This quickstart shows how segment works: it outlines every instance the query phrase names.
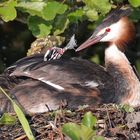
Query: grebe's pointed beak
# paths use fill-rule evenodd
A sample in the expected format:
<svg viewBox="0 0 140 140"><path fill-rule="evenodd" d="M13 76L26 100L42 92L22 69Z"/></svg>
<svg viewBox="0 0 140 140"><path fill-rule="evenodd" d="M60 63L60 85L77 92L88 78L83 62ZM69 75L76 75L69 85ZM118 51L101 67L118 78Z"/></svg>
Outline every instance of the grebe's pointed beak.
<svg viewBox="0 0 140 140"><path fill-rule="evenodd" d="M75 50L77 52L82 50L86 48L91 46L92 45L97 43L100 42L101 39L105 36L106 36L107 33L106 32L102 34L94 37L93 35L82 44Z"/></svg>

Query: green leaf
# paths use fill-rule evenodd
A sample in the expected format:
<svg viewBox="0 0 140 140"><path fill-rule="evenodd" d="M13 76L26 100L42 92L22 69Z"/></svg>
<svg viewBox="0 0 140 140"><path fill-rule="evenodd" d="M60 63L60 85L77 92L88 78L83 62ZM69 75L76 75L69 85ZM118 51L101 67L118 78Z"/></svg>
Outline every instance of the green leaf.
<svg viewBox="0 0 140 140"><path fill-rule="evenodd" d="M63 133L68 136L73 140L80 140L81 133L80 132L80 126L74 123L67 123L63 125L62 130Z"/></svg>
<svg viewBox="0 0 140 140"><path fill-rule="evenodd" d="M38 15L36 16L42 17L42 11L44 7L46 4L46 3L42 1L37 1L27 2L23 1L25 2L19 2L17 5L18 8L21 8L22 12L26 12L33 16Z"/></svg>
<svg viewBox="0 0 140 140"><path fill-rule="evenodd" d="M81 125L80 128L80 132L81 132L80 136L80 140L91 140L94 135L95 135L95 131L92 131L94 130L84 125Z"/></svg>
<svg viewBox="0 0 140 140"><path fill-rule="evenodd" d="M140 0L128 0L130 4L134 7L139 7L140 5Z"/></svg>
<svg viewBox="0 0 140 140"><path fill-rule="evenodd" d="M13 116L7 113L4 113L2 117L0 119L0 124L11 125L15 124L16 120L17 120L16 116Z"/></svg>
<svg viewBox="0 0 140 140"><path fill-rule="evenodd" d="M127 104L126 104L122 106L122 108L125 112L130 113L128 112L133 112L134 110L135 109L131 106Z"/></svg>
<svg viewBox="0 0 140 140"><path fill-rule="evenodd" d="M95 126L95 125L97 121L97 120L95 116L93 116L91 112L87 112L84 116L82 120L82 124L80 125L78 125L74 123L68 123L63 125L62 130L63 133L68 136L73 140L104 140L104 138L100 136L97 136L96 134L96 130L91 129Z"/></svg>
<svg viewBox="0 0 140 140"><path fill-rule="evenodd" d="M111 9L111 3L110 5L109 0L83 0L83 1L89 9L93 10L94 8L98 13L102 13L100 14L104 15L110 11Z"/></svg>
<svg viewBox="0 0 140 140"><path fill-rule="evenodd" d="M12 102L14 109L14 110L16 113L23 128L26 134L29 139L30 140L35 140L31 130L28 122L24 114L21 110L17 105L15 102Z"/></svg>
<svg viewBox="0 0 140 140"><path fill-rule="evenodd" d="M89 21L94 21L98 20L99 17L97 11L94 9L86 11L86 15L89 19Z"/></svg>
<svg viewBox="0 0 140 140"><path fill-rule="evenodd" d="M51 31L52 27L51 22L48 22L41 18L36 16L30 16L28 19L28 23L27 21L29 29L31 30L34 36L39 37L44 37L51 33Z"/></svg>
<svg viewBox="0 0 140 140"><path fill-rule="evenodd" d="M54 28L54 30L53 28L54 32L53 34L56 36L64 32L66 28L67 28L69 24L69 20L63 15L60 15L59 17L58 15L54 22L54 26L53 24Z"/></svg>
<svg viewBox="0 0 140 140"><path fill-rule="evenodd" d="M66 123L68 124L64 124L62 128L62 132L66 135L68 136L73 140L90 140L95 134L95 132L90 128L84 125L78 125L74 123Z"/></svg>
<svg viewBox="0 0 140 140"><path fill-rule="evenodd" d="M71 22L78 22L78 20L82 20L83 19L83 15L84 15L83 9L79 9L75 11L70 13L69 15L68 13L68 17Z"/></svg>
<svg viewBox="0 0 140 140"><path fill-rule="evenodd" d="M52 2L48 2L46 6L44 8L42 12L43 12L43 15L44 19L49 20L53 20L56 16L58 14L62 14L67 10L68 6L64 4L54 1Z"/></svg>
<svg viewBox="0 0 140 140"><path fill-rule="evenodd" d="M0 9L0 15L2 19L6 22L13 20L16 18L17 14L15 7L17 3L16 0L9 0L9 1L2 3L1 2Z"/></svg>
<svg viewBox="0 0 140 140"><path fill-rule="evenodd" d="M13 106L14 110L15 111L22 126L29 140L35 140L34 136L33 135L28 122L24 114L20 108L18 106L10 97L0 86L0 89L11 102Z"/></svg>
<svg viewBox="0 0 140 140"><path fill-rule="evenodd" d="M82 120L82 124L86 126L87 126L87 127L92 129L94 125L95 126L97 122L97 120L95 116L93 116L92 112L87 112L84 116Z"/></svg>
<svg viewBox="0 0 140 140"><path fill-rule="evenodd" d="M52 26L50 25L43 24L39 24L38 26L40 31L40 35L37 37L43 37L48 35L49 34L50 34Z"/></svg>

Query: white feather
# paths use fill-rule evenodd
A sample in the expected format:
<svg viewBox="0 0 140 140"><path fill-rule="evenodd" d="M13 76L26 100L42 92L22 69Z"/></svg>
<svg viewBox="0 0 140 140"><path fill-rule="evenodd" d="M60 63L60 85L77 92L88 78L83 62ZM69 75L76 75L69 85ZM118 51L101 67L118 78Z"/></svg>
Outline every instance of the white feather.
<svg viewBox="0 0 140 140"><path fill-rule="evenodd" d="M43 78L41 78L37 79L49 85L58 90L62 90L61 91L65 89L61 86L56 84L49 81L47 81Z"/></svg>
<svg viewBox="0 0 140 140"><path fill-rule="evenodd" d="M94 81L86 81L85 83L85 87L86 86L93 88L100 86L98 85L100 84Z"/></svg>

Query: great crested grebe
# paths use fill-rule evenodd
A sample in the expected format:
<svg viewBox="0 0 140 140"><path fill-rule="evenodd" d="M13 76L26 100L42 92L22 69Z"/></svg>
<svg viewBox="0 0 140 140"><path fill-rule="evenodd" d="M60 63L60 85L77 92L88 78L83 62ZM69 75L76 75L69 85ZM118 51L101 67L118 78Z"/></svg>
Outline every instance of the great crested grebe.
<svg viewBox="0 0 140 140"><path fill-rule="evenodd" d="M61 104L61 103L66 101L69 107L73 108L78 106L87 104L90 105L106 103L117 103L128 104L136 106L140 105L140 83L122 50L124 45L133 39L135 35L135 31L134 27L132 23L126 16L130 14L130 9L122 10L124 9L119 9L108 15L108 17L97 28L91 37L84 43L75 50L79 51L89 46L98 42L109 42L109 47L105 51L105 68L101 66L86 60L76 58L66 59L53 60L49 61L44 61L44 55L42 54L35 55L28 57L26 57L18 61L12 66L6 70L0 78L0 84L3 88L8 89L9 93L18 104L28 113L34 113L45 112L51 109L57 109ZM0 94L1 97L0 101L1 107L0 105L1 110L11 111L11 106L6 102L8 102L4 95ZM16 86L12 84L16 82Z"/></svg>

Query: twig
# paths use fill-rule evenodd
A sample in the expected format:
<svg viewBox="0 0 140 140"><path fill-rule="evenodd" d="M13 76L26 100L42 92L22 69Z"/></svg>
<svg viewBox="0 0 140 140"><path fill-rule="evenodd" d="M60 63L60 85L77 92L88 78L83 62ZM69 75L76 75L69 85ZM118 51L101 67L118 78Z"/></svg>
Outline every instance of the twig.
<svg viewBox="0 0 140 140"><path fill-rule="evenodd" d="M45 105L47 108L50 113L52 111L46 103Z"/></svg>
<svg viewBox="0 0 140 140"><path fill-rule="evenodd" d="M14 140L23 140L28 137L25 135L23 135L19 137Z"/></svg>
<svg viewBox="0 0 140 140"><path fill-rule="evenodd" d="M107 115L109 122L110 127L113 128L111 122L108 110L109 109L105 106L107 114Z"/></svg>

